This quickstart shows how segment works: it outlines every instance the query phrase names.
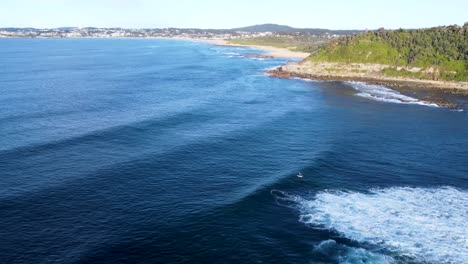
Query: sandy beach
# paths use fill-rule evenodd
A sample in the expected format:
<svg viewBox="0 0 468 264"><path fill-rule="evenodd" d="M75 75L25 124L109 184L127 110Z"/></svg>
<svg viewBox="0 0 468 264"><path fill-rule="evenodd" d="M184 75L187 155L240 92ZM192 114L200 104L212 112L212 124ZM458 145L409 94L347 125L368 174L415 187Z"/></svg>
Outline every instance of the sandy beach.
<svg viewBox="0 0 468 264"><path fill-rule="evenodd" d="M277 58L287 58L304 59L310 55L309 53L292 51L285 48L280 48L268 46L252 45L246 45L234 44L230 43L226 40L218 39L214 39L212 40L206 40L210 43L214 45L221 46L244 47L249 47L265 51L267 56L269 56Z"/></svg>

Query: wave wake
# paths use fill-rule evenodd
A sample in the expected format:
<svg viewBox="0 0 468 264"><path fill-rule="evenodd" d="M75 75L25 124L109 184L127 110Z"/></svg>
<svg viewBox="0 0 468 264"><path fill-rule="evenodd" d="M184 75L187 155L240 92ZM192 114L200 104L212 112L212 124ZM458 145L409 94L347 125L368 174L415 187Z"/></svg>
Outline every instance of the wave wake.
<svg viewBox="0 0 468 264"><path fill-rule="evenodd" d="M426 106L437 107L439 106L436 104L427 102L402 94L397 91L391 89L380 85L374 85L368 84L361 82L345 82L348 84L354 89L359 92L356 94L361 97L383 102L403 104L413 104Z"/></svg>
<svg viewBox="0 0 468 264"><path fill-rule="evenodd" d="M325 191L317 193L312 199L307 199L300 196L279 192L273 194L280 204L296 208L301 212L300 221L314 227L335 231L347 238L362 243L383 246L390 251L402 257L426 263L468 263L468 192L450 187L430 188L393 187L384 189L372 189L368 193L333 191Z"/></svg>

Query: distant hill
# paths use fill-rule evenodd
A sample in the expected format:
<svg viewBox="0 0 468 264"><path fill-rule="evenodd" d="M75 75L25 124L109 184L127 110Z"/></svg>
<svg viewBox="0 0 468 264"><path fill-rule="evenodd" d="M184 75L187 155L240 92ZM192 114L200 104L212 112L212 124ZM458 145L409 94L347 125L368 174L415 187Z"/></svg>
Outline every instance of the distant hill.
<svg viewBox="0 0 468 264"><path fill-rule="evenodd" d="M231 29L234 31L254 32L261 33L267 32L282 33L304 33L316 35L322 35L328 33L328 34L347 35L362 32L362 30L334 30L314 28L296 28L288 26L275 24L260 24L262 25L257 25Z"/></svg>
<svg viewBox="0 0 468 264"><path fill-rule="evenodd" d="M56 30L59 30L68 31L77 29L77 27L58 27L60 28L56 28Z"/></svg>
<svg viewBox="0 0 468 264"><path fill-rule="evenodd" d="M365 63L391 65L383 73L388 76L438 80L468 81L468 23L463 26L450 26L412 30L379 30L340 38L324 46L310 57L309 61L324 62Z"/></svg>
<svg viewBox="0 0 468 264"><path fill-rule="evenodd" d="M256 25L231 29L234 31L257 32L298 32L292 27L283 25L273 24L263 24L261 25Z"/></svg>

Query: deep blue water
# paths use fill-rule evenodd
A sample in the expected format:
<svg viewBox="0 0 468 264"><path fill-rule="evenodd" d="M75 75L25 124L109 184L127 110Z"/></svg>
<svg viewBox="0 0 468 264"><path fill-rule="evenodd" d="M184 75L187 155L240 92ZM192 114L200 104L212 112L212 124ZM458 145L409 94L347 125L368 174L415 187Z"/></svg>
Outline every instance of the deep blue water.
<svg viewBox="0 0 468 264"><path fill-rule="evenodd" d="M465 98L459 97L461 111L429 106L409 94L403 95L385 88L357 83L315 82L271 78L263 74L264 70L285 63L283 59L258 60L241 55L260 52L244 48L217 47L189 41L154 40L56 39L30 40L0 40L0 263L459 263L468 262L468 118ZM301 171L305 178L295 177Z"/></svg>

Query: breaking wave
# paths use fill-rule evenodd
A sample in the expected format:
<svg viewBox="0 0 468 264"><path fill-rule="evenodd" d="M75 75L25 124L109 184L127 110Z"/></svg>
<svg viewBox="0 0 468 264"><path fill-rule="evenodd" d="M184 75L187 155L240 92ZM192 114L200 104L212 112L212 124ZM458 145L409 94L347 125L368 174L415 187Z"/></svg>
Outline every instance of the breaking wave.
<svg viewBox="0 0 468 264"><path fill-rule="evenodd" d="M229 58L238 57L243 57L243 55L239 53L233 52L226 52L222 54Z"/></svg>
<svg viewBox="0 0 468 264"><path fill-rule="evenodd" d="M310 199L277 191L272 192L280 204L296 208L301 212L300 221L316 228L321 228L335 231L347 238L362 243L383 246L389 251L402 257L426 263L468 263L468 192L450 187L434 188L421 188L396 187L384 189L372 189L368 193L333 191L320 192Z"/></svg>
<svg viewBox="0 0 468 264"><path fill-rule="evenodd" d="M412 104L428 106L435 107L439 106L436 104L427 102L402 94L397 91L391 89L380 85L374 85L368 84L361 82L345 82L350 85L357 91L358 91L357 95L366 98L383 102L405 104Z"/></svg>

